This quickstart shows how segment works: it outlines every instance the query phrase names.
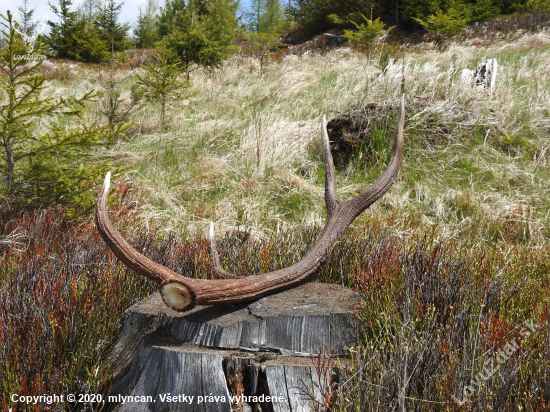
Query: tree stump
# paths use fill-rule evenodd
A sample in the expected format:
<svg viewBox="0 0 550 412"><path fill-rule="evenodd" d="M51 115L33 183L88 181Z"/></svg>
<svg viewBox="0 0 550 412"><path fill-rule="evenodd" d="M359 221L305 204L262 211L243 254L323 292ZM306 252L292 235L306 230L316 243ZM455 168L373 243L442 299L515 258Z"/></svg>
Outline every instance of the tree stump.
<svg viewBox="0 0 550 412"><path fill-rule="evenodd" d="M498 64L496 59L490 59L485 63L480 64L475 70L463 69L461 76L461 82L464 88L477 89L485 90L491 98L493 97L496 85L496 80L498 69Z"/></svg>
<svg viewBox="0 0 550 412"><path fill-rule="evenodd" d="M361 303L357 293L341 286L316 283L307 283L298 287L248 303L226 306L199 306L188 312L178 313L167 307L157 293L130 308L123 331L111 354L115 369L111 390L107 398L109 409L121 411L183 411L300 412L313 411L315 402L322 402L324 393L337 371L329 357L347 355L348 349L359 344L355 313Z"/></svg>

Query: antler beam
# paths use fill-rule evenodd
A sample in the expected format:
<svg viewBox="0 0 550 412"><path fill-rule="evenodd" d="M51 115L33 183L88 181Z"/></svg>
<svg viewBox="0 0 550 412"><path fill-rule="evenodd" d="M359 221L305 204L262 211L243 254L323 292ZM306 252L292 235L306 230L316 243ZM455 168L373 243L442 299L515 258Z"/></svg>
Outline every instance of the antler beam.
<svg viewBox="0 0 550 412"><path fill-rule="evenodd" d="M303 281L318 269L327 256L327 251L333 240L349 226L355 218L389 190L397 176L402 162L404 117L404 95L400 101L399 114L390 161L386 169L373 185L356 197L346 202L337 200L334 168L326 126L326 119L323 115L321 132L325 172L325 198L327 209L327 221L315 244L302 260L288 267L267 273L243 277L238 277L227 272L221 268L213 233L213 223L210 227L209 237L216 275L225 279L208 280L185 278L167 268L152 261L135 250L120 234L114 227L109 219L106 205L110 186L110 172L106 176L96 204L96 224L102 237L109 247L122 262L131 269L159 284L162 297L167 305L177 311L187 311L200 304L222 305L254 300L277 291L293 287Z"/></svg>

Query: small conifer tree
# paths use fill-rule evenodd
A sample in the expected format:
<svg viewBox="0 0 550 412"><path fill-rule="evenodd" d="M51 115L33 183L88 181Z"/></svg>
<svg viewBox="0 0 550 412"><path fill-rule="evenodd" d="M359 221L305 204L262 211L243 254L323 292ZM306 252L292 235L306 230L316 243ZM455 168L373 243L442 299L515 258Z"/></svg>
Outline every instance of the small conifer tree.
<svg viewBox="0 0 550 412"><path fill-rule="evenodd" d="M144 100L158 106L160 115L160 122L161 130L164 131L166 126L166 114L173 103L191 96L187 93L190 83L188 79L182 80L179 79L183 69L179 56L174 52L168 49L166 40L164 39L156 44L156 49L152 61L144 64L143 66L145 73L141 75L137 75L136 86L134 89L135 98L143 97Z"/></svg>
<svg viewBox="0 0 550 412"><path fill-rule="evenodd" d="M24 33L29 34L37 27L37 23L33 20L33 16L36 9L31 9L29 5L29 0L23 0L21 5L18 8L20 23L19 21L20 28Z"/></svg>
<svg viewBox="0 0 550 412"><path fill-rule="evenodd" d="M56 57L63 58L76 59L77 45L77 40L83 36L83 32L79 24L78 14L72 10L72 0L59 0L59 6L49 4L58 21L47 21L50 27L49 42L50 47L53 51Z"/></svg>
<svg viewBox="0 0 550 412"><path fill-rule="evenodd" d="M13 17L8 10L7 17L1 15L6 48L0 80L0 172L3 183L0 187L0 195L15 204L29 205L49 203L68 203L83 206L92 206L94 199L89 191L89 182L96 179L105 172L107 165L91 166L84 161L90 157L90 148L103 144L110 131L108 126L100 127L87 123L83 117L85 105L93 96L92 90L77 98L55 99L42 93L46 90L45 78L37 69L41 64L41 60L31 65L25 65L23 60L16 58L14 48L19 38L15 30ZM78 125L71 128L64 125L70 117L74 119ZM40 55L42 46L38 41L32 55ZM121 127L112 132L117 134L123 131Z"/></svg>
<svg viewBox="0 0 550 412"><path fill-rule="evenodd" d="M357 31L349 30L344 30L344 34L343 37L349 40L351 44L357 45L365 48L370 55L374 42L386 32L390 31L396 26L392 26L386 30L384 30L385 24L378 17L374 20L366 18L363 14L359 13L363 19L365 23L357 23L351 19L351 15L345 20L343 20L334 14L328 16L331 21L340 24L346 21L350 22L356 27Z"/></svg>
<svg viewBox="0 0 550 412"><path fill-rule="evenodd" d="M156 28L156 24L158 8L154 0L148 0L144 10L140 5L138 8L138 16L133 32L134 34L133 41L135 49L144 49L142 48L150 49L154 47L154 44L158 39Z"/></svg>
<svg viewBox="0 0 550 412"><path fill-rule="evenodd" d="M418 23L427 31L437 36L437 45L440 50L444 49L449 38L463 31L467 24L467 19L458 18L449 13L450 14L445 13L441 10L438 10L438 12L427 17L425 21L419 18L412 18Z"/></svg>
<svg viewBox="0 0 550 412"><path fill-rule="evenodd" d="M114 0L104 0L103 5L99 8L96 19L96 25L99 30L100 35L102 39L108 46L108 50L115 52L123 51L130 48L131 43L128 37L128 33L130 26L119 22L119 16L122 7L122 3L116 4Z"/></svg>
<svg viewBox="0 0 550 412"><path fill-rule="evenodd" d="M249 7L249 12L245 14L249 31L257 33L265 33L267 32L280 34L284 24L284 18L280 0L251 0Z"/></svg>
<svg viewBox="0 0 550 412"><path fill-rule="evenodd" d="M234 50L233 41L237 27L237 21L235 13L238 4L233 0L167 0L158 18L158 32L159 38L166 38L168 47L176 52L187 69L188 77L190 71L194 69L193 65L207 67L216 67Z"/></svg>
<svg viewBox="0 0 550 412"><path fill-rule="evenodd" d="M279 40L279 35L275 32L261 32L257 33L251 32L246 36L246 39L248 44L245 51L257 57L260 62L260 75L263 76L264 71L264 67L268 61L271 52L279 51L280 49L286 45Z"/></svg>
<svg viewBox="0 0 550 412"><path fill-rule="evenodd" d="M528 11L534 13L541 13L550 14L550 0L528 0L525 6Z"/></svg>
<svg viewBox="0 0 550 412"><path fill-rule="evenodd" d="M280 0L265 0L265 11L261 17L261 21L262 31L267 32L275 32L280 34L284 24L284 20L283 11Z"/></svg>
<svg viewBox="0 0 550 412"><path fill-rule="evenodd" d="M118 125L124 124L133 111L139 107L139 96L132 94L132 99L128 102L123 101L122 96L121 85L131 79L132 75L127 76L121 79L115 76L114 63L114 57L112 57L111 68L107 73L101 72L98 81L100 88L98 96L99 100L99 112L105 117L107 124L109 124L112 131Z"/></svg>

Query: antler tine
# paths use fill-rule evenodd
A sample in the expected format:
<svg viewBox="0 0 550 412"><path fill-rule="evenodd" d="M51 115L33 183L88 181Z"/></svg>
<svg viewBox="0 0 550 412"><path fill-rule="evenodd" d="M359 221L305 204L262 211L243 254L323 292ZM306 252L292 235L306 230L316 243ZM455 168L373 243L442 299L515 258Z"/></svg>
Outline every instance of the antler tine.
<svg viewBox="0 0 550 412"><path fill-rule="evenodd" d="M107 209L107 200L110 188L110 172L107 172L101 189L98 198L96 206L96 224L101 236L108 246L115 254L126 266L140 274L147 277L161 286L161 294L167 305L176 309L182 305L186 308L194 306L195 297L195 293L192 287L181 282L183 278L168 268L161 265L147 258L132 247L120 234L114 227L108 216ZM162 293L163 288L167 293ZM178 296L174 299L173 294Z"/></svg>
<svg viewBox="0 0 550 412"><path fill-rule="evenodd" d="M213 264L213 269L215 275L221 278L228 279L233 279L241 277L237 275L232 274L226 271L222 268L217 250L216 244L214 236L214 226L213 222L210 222L208 237L210 242L210 248Z"/></svg>
<svg viewBox="0 0 550 412"><path fill-rule="evenodd" d="M351 222L361 213L387 192L392 185L398 174L402 163L402 155L404 140L404 130L405 108L404 95L401 95L400 101L398 118L392 150L392 154L387 167L379 178L367 189L359 195L347 202L353 212L350 214Z"/></svg>
<svg viewBox="0 0 550 412"><path fill-rule="evenodd" d="M327 256L327 251L334 239L348 227L355 218L388 190L397 176L402 160L404 113L404 100L402 96L400 104L398 123L393 145L392 154L387 168L371 187L355 198L347 202L340 202L336 197L334 168L326 128L326 121L324 117L322 123L322 140L326 178L325 193L328 215L327 221L317 240L309 252L298 262L288 267L267 273L238 278L222 269L216 249L213 231L213 224L210 225L209 238L215 273L226 278L209 280L185 278L143 256L130 246L115 229L108 217L106 203L109 191L110 172L106 177L98 198L96 209L96 222L101 235L111 249L120 260L130 268L160 284L160 292L166 304L178 311L185 311L201 304L223 305L253 300L274 292L289 288L302 282L318 269Z"/></svg>
<svg viewBox="0 0 550 412"><path fill-rule="evenodd" d="M329 140L325 115L323 115L322 120L321 131L322 147L325 172L325 199L328 217L330 217L336 208L339 202L336 193L336 186L333 159L330 148L330 144Z"/></svg>

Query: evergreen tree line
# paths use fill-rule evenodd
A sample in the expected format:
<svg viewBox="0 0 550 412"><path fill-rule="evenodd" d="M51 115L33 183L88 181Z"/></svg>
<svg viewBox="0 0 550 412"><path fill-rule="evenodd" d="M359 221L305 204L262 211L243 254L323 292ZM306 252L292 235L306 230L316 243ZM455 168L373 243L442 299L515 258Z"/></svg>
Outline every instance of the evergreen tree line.
<svg viewBox="0 0 550 412"><path fill-rule="evenodd" d="M58 21L48 21L49 34L45 36L52 57L97 63L107 61L112 54L129 49L154 48L156 43L165 38L169 48L177 53L185 65L196 64L206 66L215 65L222 61L231 50L239 25L237 14L238 4L236 0L166 0L164 7L159 8L153 0L148 0L145 6L139 7L137 20L130 35L131 25L119 22L122 5L114 0L86 0L76 8L72 0L59 0L57 4L49 4ZM23 0L23 5L18 8L17 23L19 29L30 35L35 28L36 24L33 19L34 10L28 8L28 0Z"/></svg>
<svg viewBox="0 0 550 412"><path fill-rule="evenodd" d="M58 5L50 5L58 20L57 22L48 22L50 29L48 44L54 57L90 62L101 62L107 60L111 54L133 48L154 48L155 44L165 38L168 48L176 52L185 66L195 64L205 66L217 65L231 52L233 42L248 15L237 17L238 2L234 0L166 0L164 6L159 8L154 0L150 0L143 6L139 7L137 19L130 36L130 25L120 23L119 17L122 3L117 3L113 0L85 0L78 8L74 7L73 0L59 0ZM279 0L254 0L260 2L268 1L271 8L280 14ZM262 27L274 23L264 21L264 7L262 2L260 16Z"/></svg>
<svg viewBox="0 0 550 412"><path fill-rule="evenodd" d="M59 5L49 4L53 12L58 18L58 22L49 21L50 31L48 38L48 43L54 57L89 62L101 62L105 60L114 52L122 51L132 47L128 35L129 25L120 23L119 16L122 3L117 4L114 0L85 0L78 9L74 8L72 0L59 0Z"/></svg>
<svg viewBox="0 0 550 412"><path fill-rule="evenodd" d="M235 39L242 38L255 42L260 35L260 41L271 43L283 32L292 32L295 39L304 40L336 26L345 29L354 29L353 22L360 21L366 16L372 20L377 17L387 25L395 26L403 32L427 27L421 23L433 16L444 15L453 20L468 23L485 20L495 15L527 10L550 13L550 0L391 0L384 2L373 0L290 0L282 5L281 0L252 0L244 13L237 0L166 0L161 8L152 0L139 7L137 19L130 34L130 25L121 23L119 17L122 5L114 0L86 0L76 8L71 0L59 0L57 5L50 5L59 22L48 22L50 29L48 43L53 56L87 62L101 62L107 60L112 53L132 48L154 48L156 42L165 39L167 47L177 53L184 65L189 68L194 65L215 66L231 53ZM32 11L28 7L28 0L23 0L23 6L19 6L20 26L29 31L33 29Z"/></svg>
<svg viewBox="0 0 550 412"><path fill-rule="evenodd" d="M176 52L187 69L195 65L210 67L215 66L235 50L234 42L238 37L250 40L255 39L254 34L276 38L290 27L288 13L285 15L280 0L252 0L247 11L242 11L237 0L167 0L162 8L157 8L153 0L149 0L146 6L139 9L136 23L134 27L134 47L139 48L151 48L163 38L168 48Z"/></svg>
<svg viewBox="0 0 550 412"><path fill-rule="evenodd" d="M460 21L466 24L483 21L497 15L504 15L519 12L537 12L550 13L550 0L391 0L387 1L365 0L295 0L294 6L291 11L300 33L305 38L320 33L334 27L334 16L338 17L341 22L362 21L362 17L378 18L389 26L395 26L401 31L411 31L426 28L421 22L442 14L455 21ZM347 24L347 28L353 28L353 25Z"/></svg>

